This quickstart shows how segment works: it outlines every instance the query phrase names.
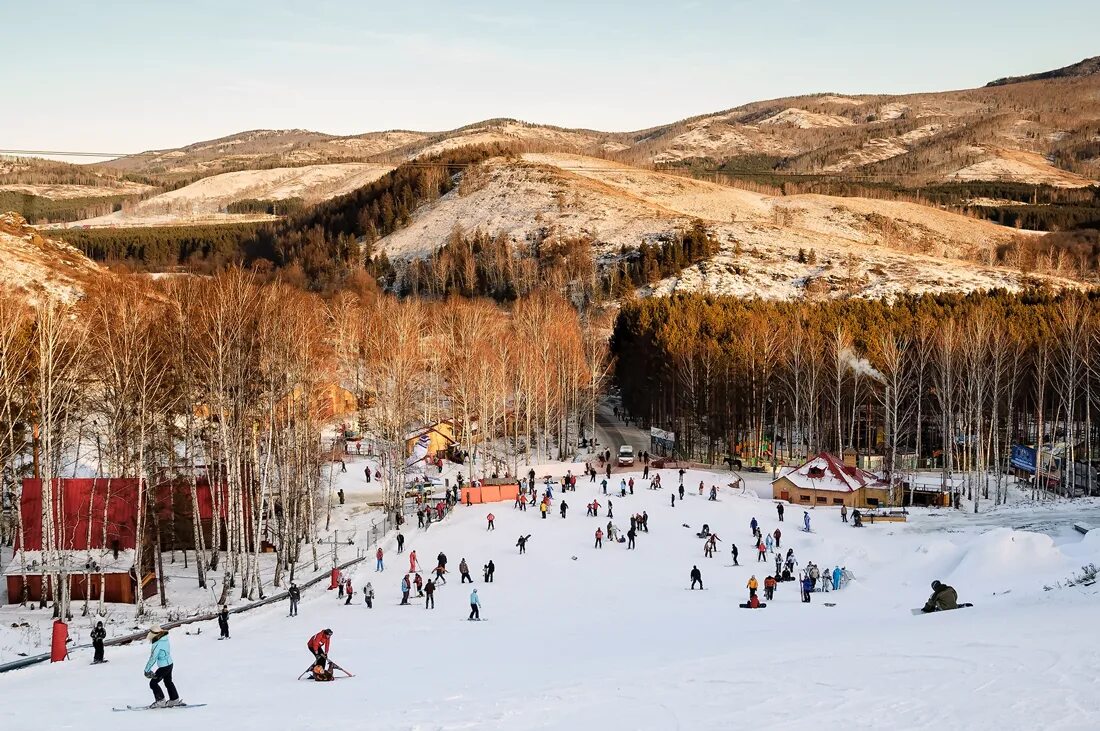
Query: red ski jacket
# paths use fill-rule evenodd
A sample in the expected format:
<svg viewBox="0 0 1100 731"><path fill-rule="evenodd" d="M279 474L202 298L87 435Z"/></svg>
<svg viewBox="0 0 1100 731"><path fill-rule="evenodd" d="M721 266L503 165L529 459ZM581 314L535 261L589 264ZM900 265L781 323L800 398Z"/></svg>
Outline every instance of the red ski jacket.
<svg viewBox="0 0 1100 731"><path fill-rule="evenodd" d="M316 653L319 648L324 648L326 655L328 655L331 637L324 634L323 630L311 637L307 644L308 649L312 652Z"/></svg>

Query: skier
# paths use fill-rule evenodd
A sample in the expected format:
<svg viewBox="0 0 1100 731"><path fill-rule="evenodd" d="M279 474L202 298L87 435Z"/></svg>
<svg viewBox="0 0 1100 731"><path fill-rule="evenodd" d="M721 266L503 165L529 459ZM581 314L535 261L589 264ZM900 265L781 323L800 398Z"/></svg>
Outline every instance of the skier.
<svg viewBox="0 0 1100 731"><path fill-rule="evenodd" d="M472 579L469 573L469 568L465 558L462 558L460 562L459 567L461 578L460 583L465 583L468 581L473 584Z"/></svg>
<svg viewBox="0 0 1100 731"><path fill-rule="evenodd" d="M634 527L630 527L632 528L627 532L628 543L627 548L630 549L634 549L635 545L636 531Z"/></svg>
<svg viewBox="0 0 1100 731"><path fill-rule="evenodd" d="M595 532L595 543L594 548L602 548L602 540L604 535L602 529L598 527Z"/></svg>
<svg viewBox="0 0 1100 731"><path fill-rule="evenodd" d="M403 534L399 532L396 537L397 543L397 553L399 554L403 552L404 542L404 538Z"/></svg>
<svg viewBox="0 0 1100 731"><path fill-rule="evenodd" d="M648 533L648 515L647 511L643 510L641 521L641 527L643 531Z"/></svg>
<svg viewBox="0 0 1100 731"><path fill-rule="evenodd" d="M530 533L529 535L519 537L516 545L519 549L519 552L521 555L525 553L525 549L527 541L530 537Z"/></svg>
<svg viewBox="0 0 1100 731"><path fill-rule="evenodd" d="M802 574L801 578L802 602L805 603L810 603L811 601L812 581L808 575Z"/></svg>
<svg viewBox="0 0 1100 731"><path fill-rule="evenodd" d="M230 639L229 628L229 613L226 605L222 605L221 609L218 614L218 622L220 633L219 639Z"/></svg>
<svg viewBox="0 0 1100 731"><path fill-rule="evenodd" d="M327 665L327 657L333 632L331 629L326 628L313 636L307 641L307 648L314 656L315 664Z"/></svg>
<svg viewBox="0 0 1100 731"><path fill-rule="evenodd" d="M804 528L805 532L811 532L810 524L811 520L809 515L807 511L804 511Z"/></svg>
<svg viewBox="0 0 1100 731"><path fill-rule="evenodd" d="M709 544L710 548L710 557L712 557L717 548L717 543L721 540L716 533L712 533L708 539L707 543Z"/></svg>
<svg viewBox="0 0 1100 731"><path fill-rule="evenodd" d="M167 630L157 625L148 633L147 637L151 643L150 655L145 668L145 676L150 680L149 684L155 699L149 708L158 708L179 706L183 704L178 694L172 678L173 662ZM168 700L166 701L160 686L162 680L168 693Z"/></svg>
<svg viewBox="0 0 1100 731"><path fill-rule="evenodd" d="M567 503L563 500L560 505L560 514L562 519L566 519L566 514L568 507Z"/></svg>
<svg viewBox="0 0 1100 731"><path fill-rule="evenodd" d="M435 606L434 601L435 583L430 579L425 586L424 592L425 594L425 609L432 608L433 610Z"/></svg>
<svg viewBox="0 0 1100 731"><path fill-rule="evenodd" d="M495 569L495 564L491 559L485 566L485 581L488 583L493 583L494 579Z"/></svg>
<svg viewBox="0 0 1100 731"><path fill-rule="evenodd" d="M756 595L757 590L759 586L757 578L753 575L752 575L746 585L749 591L749 597L750 599Z"/></svg>
<svg viewBox="0 0 1100 731"><path fill-rule="evenodd" d="M758 541L757 545L758 555L758 562L766 561L766 546L764 542Z"/></svg>
<svg viewBox="0 0 1100 731"><path fill-rule="evenodd" d="M679 483L682 487L683 483L684 477L686 471L682 468L680 468L678 473L679 475Z"/></svg>
<svg viewBox="0 0 1100 731"><path fill-rule="evenodd" d="M781 530L777 527L773 533L775 544L775 548L777 549L781 548Z"/></svg>
<svg viewBox="0 0 1100 731"><path fill-rule="evenodd" d="M735 544L731 544L731 555L734 566L739 566L738 559L738 550Z"/></svg>
<svg viewBox="0 0 1100 731"><path fill-rule="evenodd" d="M769 575L764 579L764 585L765 599L770 602L774 597L774 592L778 582L776 577Z"/></svg>
<svg viewBox="0 0 1100 731"><path fill-rule="evenodd" d="M842 571L839 565L834 568L832 573L833 589L835 591L839 590L842 576Z"/></svg>
<svg viewBox="0 0 1100 731"><path fill-rule="evenodd" d="M766 534L765 539L765 547L767 552L772 552L774 544L774 540L772 534Z"/></svg>
<svg viewBox="0 0 1100 731"><path fill-rule="evenodd" d="M757 520L754 516L750 522L750 529L753 535L755 536L757 532L758 526L759 525Z"/></svg>
<svg viewBox="0 0 1100 731"><path fill-rule="evenodd" d="M314 664L310 669L310 678L315 681L320 682L326 682L334 680L333 670L333 666L330 664L327 666L319 664Z"/></svg>
<svg viewBox="0 0 1100 731"><path fill-rule="evenodd" d="M470 596L470 604L471 610L468 619L471 620L476 620L480 621L480 601L477 589L474 588Z"/></svg>
<svg viewBox="0 0 1100 731"><path fill-rule="evenodd" d="M345 580L345 588L346 598L345 605L350 605L351 603L354 591L353 584L350 577Z"/></svg>
<svg viewBox="0 0 1100 731"><path fill-rule="evenodd" d="M365 603L368 609L373 609L374 590L371 582L367 582L363 590Z"/></svg>
<svg viewBox="0 0 1100 731"><path fill-rule="evenodd" d="M634 493L634 480L632 476L628 482L628 486L629 492L632 496Z"/></svg>
<svg viewBox="0 0 1100 731"><path fill-rule="evenodd" d="M338 593L338 599L342 599L344 592L344 581L342 572L337 571L336 581Z"/></svg>
<svg viewBox="0 0 1100 731"><path fill-rule="evenodd" d="M847 518L848 514L846 505L842 505L840 513L843 523L848 523Z"/></svg>
<svg viewBox="0 0 1100 731"><path fill-rule="evenodd" d="M418 564L416 551L412 550L409 555L409 573L416 573L418 569Z"/></svg>
<svg viewBox="0 0 1100 731"><path fill-rule="evenodd" d="M382 548L378 547L376 554L376 572L380 572L384 570L383 557L384 553Z"/></svg>
<svg viewBox="0 0 1100 731"><path fill-rule="evenodd" d="M612 500L609 498L607 508L607 518L613 518L613 507Z"/></svg>
<svg viewBox="0 0 1100 731"><path fill-rule="evenodd" d="M678 489L679 499L682 501L684 498L685 491L683 485L681 484Z"/></svg>
<svg viewBox="0 0 1100 731"><path fill-rule="evenodd" d="M296 584L292 583L288 591L288 596L290 603L290 611L289 616L297 616L298 612L298 604L300 600L300 589Z"/></svg>
<svg viewBox="0 0 1100 731"><path fill-rule="evenodd" d="M784 507L781 503L777 503L777 508L778 518L779 522L783 522L784 511Z"/></svg>
<svg viewBox="0 0 1100 731"><path fill-rule="evenodd" d="M445 569L448 561L446 554L441 551L437 556L437 566L442 567Z"/></svg>
<svg viewBox="0 0 1100 731"><path fill-rule="evenodd" d="M701 573L697 566L693 564L693 567L690 573L691 585L690 589L694 590L697 582L700 589L704 589L701 577Z"/></svg>
<svg viewBox="0 0 1100 731"><path fill-rule="evenodd" d="M102 621L98 621L91 633L91 638L94 650L93 664L97 664L105 662L104 655L104 641L106 637L106 632Z"/></svg>
<svg viewBox="0 0 1100 731"><path fill-rule="evenodd" d="M400 588L402 594L401 605L408 605L409 601L408 601L411 589L411 583L407 574L401 579Z"/></svg>
<svg viewBox="0 0 1100 731"><path fill-rule="evenodd" d="M345 495L342 488L337 491L338 501L339 499L339 505L343 506L345 503ZM343 461L341 461L342 468L341 472L346 472Z"/></svg>
<svg viewBox="0 0 1100 731"><path fill-rule="evenodd" d="M708 501L717 501L717 487L712 485L710 491Z"/></svg>
<svg viewBox="0 0 1100 731"><path fill-rule="evenodd" d="M416 573L414 579L414 584L417 590L417 596L418 598L423 596L423 579L420 573Z"/></svg>
<svg viewBox="0 0 1100 731"><path fill-rule="evenodd" d="M491 512L487 516L487 531L495 530L494 521L494 516Z"/></svg>
<svg viewBox="0 0 1100 731"><path fill-rule="evenodd" d="M675 508L676 500L676 495L674 492L670 494L671 507Z"/></svg>
<svg viewBox="0 0 1100 731"><path fill-rule="evenodd" d="M934 580L931 585L933 592L924 606L921 611L925 613L940 611L953 610L958 608L957 593L953 587L942 583L938 580Z"/></svg>

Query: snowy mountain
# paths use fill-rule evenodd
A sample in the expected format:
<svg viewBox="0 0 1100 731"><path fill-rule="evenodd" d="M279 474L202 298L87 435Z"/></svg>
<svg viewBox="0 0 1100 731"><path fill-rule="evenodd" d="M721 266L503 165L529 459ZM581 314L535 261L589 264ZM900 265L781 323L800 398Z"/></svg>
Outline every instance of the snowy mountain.
<svg viewBox="0 0 1100 731"><path fill-rule="evenodd" d="M44 297L70 301L78 297L86 284L93 278L102 276L106 271L77 249L62 242L42 236L35 228L28 226L25 220L17 214L9 212L0 214L0 258L4 275L1 287L23 294L30 303Z"/></svg>

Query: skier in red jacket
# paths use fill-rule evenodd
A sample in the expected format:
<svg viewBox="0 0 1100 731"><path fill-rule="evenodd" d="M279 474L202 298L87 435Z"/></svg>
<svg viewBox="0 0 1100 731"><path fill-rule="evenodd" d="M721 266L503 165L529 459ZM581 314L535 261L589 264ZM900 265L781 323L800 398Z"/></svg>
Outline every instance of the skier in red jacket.
<svg viewBox="0 0 1100 731"><path fill-rule="evenodd" d="M307 643L307 647L314 656L316 663L323 666L327 666L327 657L333 632L331 629L326 628L310 638Z"/></svg>

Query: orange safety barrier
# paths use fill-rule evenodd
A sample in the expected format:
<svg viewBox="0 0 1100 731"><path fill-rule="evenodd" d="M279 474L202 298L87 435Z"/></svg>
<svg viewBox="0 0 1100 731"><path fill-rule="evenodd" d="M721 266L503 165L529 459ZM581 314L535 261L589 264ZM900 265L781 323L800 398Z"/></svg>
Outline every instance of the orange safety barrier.
<svg viewBox="0 0 1100 731"><path fill-rule="evenodd" d="M502 501L510 501L514 502L518 496L519 492L519 488L518 485L499 485L500 494L499 499Z"/></svg>
<svg viewBox="0 0 1100 731"><path fill-rule="evenodd" d="M462 502L466 504L482 504L482 492L481 488L464 487L461 496Z"/></svg>
<svg viewBox="0 0 1100 731"><path fill-rule="evenodd" d="M498 485L484 485L480 488L482 503L495 502L500 501L500 490Z"/></svg>

